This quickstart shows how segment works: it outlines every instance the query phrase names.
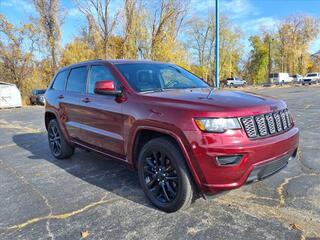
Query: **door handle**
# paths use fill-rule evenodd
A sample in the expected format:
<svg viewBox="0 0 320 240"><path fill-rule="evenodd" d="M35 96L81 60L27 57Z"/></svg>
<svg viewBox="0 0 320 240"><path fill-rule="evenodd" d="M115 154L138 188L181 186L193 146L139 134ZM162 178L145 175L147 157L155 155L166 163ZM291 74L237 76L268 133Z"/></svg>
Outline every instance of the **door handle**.
<svg viewBox="0 0 320 240"><path fill-rule="evenodd" d="M65 97L63 95L59 95L58 97L59 99L63 99Z"/></svg>
<svg viewBox="0 0 320 240"><path fill-rule="evenodd" d="M81 99L82 102L89 103L91 100L90 99L86 97L86 98Z"/></svg>

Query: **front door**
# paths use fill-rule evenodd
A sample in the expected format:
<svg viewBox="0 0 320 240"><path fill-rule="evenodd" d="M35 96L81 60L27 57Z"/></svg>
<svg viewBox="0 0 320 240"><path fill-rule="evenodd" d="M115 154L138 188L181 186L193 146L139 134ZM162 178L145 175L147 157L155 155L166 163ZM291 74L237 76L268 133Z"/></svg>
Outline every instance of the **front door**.
<svg viewBox="0 0 320 240"><path fill-rule="evenodd" d="M114 81L116 87L120 89L120 85L108 67L104 65L91 65L88 78L87 89L85 106L82 121L84 122L83 129L85 137L83 140L87 144L93 147L120 158L123 159L125 154L124 151L123 126L122 104L117 102L115 96L111 95L100 95L94 93L95 82L107 80Z"/></svg>

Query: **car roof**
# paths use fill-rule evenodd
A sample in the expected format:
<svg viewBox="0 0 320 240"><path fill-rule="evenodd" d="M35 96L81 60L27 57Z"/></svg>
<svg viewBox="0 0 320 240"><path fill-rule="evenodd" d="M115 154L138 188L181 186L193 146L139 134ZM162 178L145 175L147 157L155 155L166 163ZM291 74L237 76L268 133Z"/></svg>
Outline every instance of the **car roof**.
<svg viewBox="0 0 320 240"><path fill-rule="evenodd" d="M134 64L138 63L151 64L172 64L170 63L161 62L149 60L137 60L119 59L115 59L107 60L99 59L95 59L93 60L85 61L69 65L60 69L59 72L65 70L76 67L78 67L89 64L108 63L115 65L120 64Z"/></svg>

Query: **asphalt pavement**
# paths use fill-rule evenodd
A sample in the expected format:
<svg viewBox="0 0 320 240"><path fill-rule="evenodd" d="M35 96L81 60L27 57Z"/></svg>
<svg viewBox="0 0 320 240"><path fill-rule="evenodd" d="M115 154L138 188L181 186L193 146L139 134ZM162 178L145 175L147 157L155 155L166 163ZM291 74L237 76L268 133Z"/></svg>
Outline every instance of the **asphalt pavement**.
<svg viewBox="0 0 320 240"><path fill-rule="evenodd" d="M25 107L20 109L0 110L0 239L80 239L84 237L88 239L243 239L320 239L320 110L320 87L292 87L288 88L268 88L250 91L286 100L289 108L301 131L299 153L297 158L289 163L285 169L263 181L247 185L209 200L198 199L189 209L170 214L162 212L154 208L145 197L139 185L137 173L128 169L122 164L93 153L78 149L72 158L67 160L58 160L53 158L50 153L43 119L44 111L43 107Z"/></svg>

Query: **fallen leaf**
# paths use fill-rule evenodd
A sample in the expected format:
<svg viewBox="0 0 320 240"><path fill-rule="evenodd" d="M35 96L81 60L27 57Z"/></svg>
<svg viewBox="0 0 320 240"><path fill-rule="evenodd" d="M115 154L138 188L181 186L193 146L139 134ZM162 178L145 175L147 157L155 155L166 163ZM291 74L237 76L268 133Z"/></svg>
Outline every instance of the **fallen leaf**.
<svg viewBox="0 0 320 240"><path fill-rule="evenodd" d="M290 226L290 227L295 230L302 230L300 226L294 223L292 223L288 225Z"/></svg>
<svg viewBox="0 0 320 240"><path fill-rule="evenodd" d="M86 231L82 231L81 234L82 239L83 238L87 238L89 236L89 232L87 229Z"/></svg>

